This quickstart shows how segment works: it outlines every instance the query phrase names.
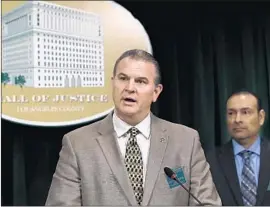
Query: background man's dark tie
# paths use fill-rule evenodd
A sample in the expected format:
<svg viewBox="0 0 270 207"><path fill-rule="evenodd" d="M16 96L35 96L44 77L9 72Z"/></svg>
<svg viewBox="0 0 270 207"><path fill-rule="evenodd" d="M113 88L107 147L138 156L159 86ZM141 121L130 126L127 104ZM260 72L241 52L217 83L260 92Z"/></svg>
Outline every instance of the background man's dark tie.
<svg viewBox="0 0 270 207"><path fill-rule="evenodd" d="M243 166L242 175L241 190L242 194L243 202L245 206L254 206L256 203L257 187L254 170L252 168L250 164L250 158L252 154L252 152L245 150L239 153L242 156L244 165Z"/></svg>

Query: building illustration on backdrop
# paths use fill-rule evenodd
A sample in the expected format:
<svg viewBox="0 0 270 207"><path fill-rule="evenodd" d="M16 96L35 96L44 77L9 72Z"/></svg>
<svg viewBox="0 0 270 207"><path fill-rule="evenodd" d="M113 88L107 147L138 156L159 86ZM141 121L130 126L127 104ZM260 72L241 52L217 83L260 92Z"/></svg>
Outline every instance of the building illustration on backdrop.
<svg viewBox="0 0 270 207"><path fill-rule="evenodd" d="M100 17L96 14L43 1L28 1L21 6L2 16L2 72L8 73L11 84L15 84L15 78L21 75L25 77L25 86L40 88L79 87L104 87L104 52L103 31Z"/></svg>

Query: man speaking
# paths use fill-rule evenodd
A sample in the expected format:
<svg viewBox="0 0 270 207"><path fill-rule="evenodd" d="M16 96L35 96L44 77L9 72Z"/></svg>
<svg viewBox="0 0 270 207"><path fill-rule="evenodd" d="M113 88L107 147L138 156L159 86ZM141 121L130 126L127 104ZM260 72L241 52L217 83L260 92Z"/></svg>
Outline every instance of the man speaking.
<svg viewBox="0 0 270 207"><path fill-rule="evenodd" d="M75 130L64 136L59 160L53 178L47 200L45 205L86 205L90 206L149 205L175 206L186 205L222 205L215 187L199 138L197 131L182 125L169 122L154 116L150 111L151 104L157 100L163 88L160 82L160 70L157 62L152 55L144 51L135 49L126 52L119 57L115 64L112 80L113 98L115 106L115 110L102 120ZM180 184L166 175L163 169L167 166L171 167L175 176Z"/></svg>

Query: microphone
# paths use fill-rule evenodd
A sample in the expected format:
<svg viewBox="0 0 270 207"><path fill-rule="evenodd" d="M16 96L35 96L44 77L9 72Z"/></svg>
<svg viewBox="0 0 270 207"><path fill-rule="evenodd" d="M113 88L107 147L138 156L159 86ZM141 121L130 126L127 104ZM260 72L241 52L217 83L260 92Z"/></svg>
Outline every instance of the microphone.
<svg viewBox="0 0 270 207"><path fill-rule="evenodd" d="M188 194L192 196L198 203L200 206L204 206L203 205L190 191L178 180L176 175L173 170L168 167L165 167L164 170L165 174L169 177L174 180L179 184L180 184L182 188L184 188L187 193L188 191Z"/></svg>

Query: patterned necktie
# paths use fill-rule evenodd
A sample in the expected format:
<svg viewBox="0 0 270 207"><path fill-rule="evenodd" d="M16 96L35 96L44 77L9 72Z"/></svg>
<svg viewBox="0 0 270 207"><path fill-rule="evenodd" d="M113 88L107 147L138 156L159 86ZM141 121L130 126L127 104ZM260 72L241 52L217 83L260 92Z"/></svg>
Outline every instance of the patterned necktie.
<svg viewBox="0 0 270 207"><path fill-rule="evenodd" d="M241 192L242 192L243 204L246 206L254 206L256 203L257 186L256 183L254 170L252 168L250 164L250 159L252 152L245 150L241 152L240 153L240 154L243 159L243 164L244 162L242 173Z"/></svg>
<svg viewBox="0 0 270 207"><path fill-rule="evenodd" d="M127 144L125 156L125 163L131 184L138 204L141 205L142 200L143 196L143 162L141 152L136 139L136 135L140 132L134 127L133 127L129 130L130 136L130 137Z"/></svg>

